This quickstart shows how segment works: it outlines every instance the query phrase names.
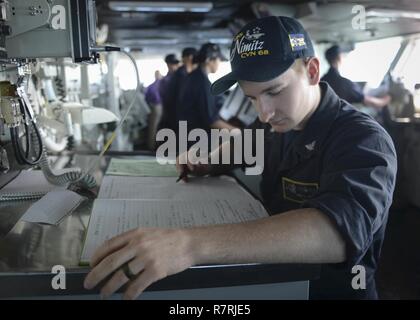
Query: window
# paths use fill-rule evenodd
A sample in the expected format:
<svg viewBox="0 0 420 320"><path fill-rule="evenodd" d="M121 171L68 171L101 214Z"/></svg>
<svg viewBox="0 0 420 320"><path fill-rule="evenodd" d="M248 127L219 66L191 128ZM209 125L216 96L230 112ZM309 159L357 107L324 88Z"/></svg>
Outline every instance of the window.
<svg viewBox="0 0 420 320"><path fill-rule="evenodd" d="M163 76L167 74L167 68L165 63L162 58L153 58L149 59L144 59L136 60L139 71L140 82L146 87L153 83L155 80L154 75L156 70L159 70ZM132 63L129 59L123 58L118 61L115 71L115 75L119 80L121 90L131 90L135 89L137 84L135 71L133 67Z"/></svg>
<svg viewBox="0 0 420 320"><path fill-rule="evenodd" d="M402 37L395 37L386 39L363 42L355 44L355 49L346 55L343 60L343 64L340 70L341 75L355 82L367 82L367 87L374 88L378 87L389 68L393 60L401 45Z"/></svg>
<svg viewBox="0 0 420 320"><path fill-rule="evenodd" d="M418 83L420 83L420 73L419 75L420 67L420 37L411 41L405 49L395 68L393 72L393 76L400 79L404 85L410 92L414 92L415 86Z"/></svg>
<svg viewBox="0 0 420 320"><path fill-rule="evenodd" d="M222 63L221 61L218 69L217 72L213 74L209 74L209 79L212 83L218 79L222 77L228 73L231 72L231 68L230 63L229 61L223 61Z"/></svg>

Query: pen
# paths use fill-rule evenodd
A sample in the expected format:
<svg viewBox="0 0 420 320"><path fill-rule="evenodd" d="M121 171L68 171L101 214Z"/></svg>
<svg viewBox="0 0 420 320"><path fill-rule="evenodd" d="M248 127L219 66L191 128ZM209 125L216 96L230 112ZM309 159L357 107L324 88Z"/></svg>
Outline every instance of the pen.
<svg viewBox="0 0 420 320"><path fill-rule="evenodd" d="M184 178L185 178L189 175L188 174L186 169L185 171L183 171L176 181L176 183L177 183Z"/></svg>

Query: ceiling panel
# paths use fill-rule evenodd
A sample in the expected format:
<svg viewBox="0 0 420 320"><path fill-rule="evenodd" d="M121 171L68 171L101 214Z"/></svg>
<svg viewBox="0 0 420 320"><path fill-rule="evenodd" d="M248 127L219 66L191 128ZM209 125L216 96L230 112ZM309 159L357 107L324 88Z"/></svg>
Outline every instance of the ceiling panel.
<svg viewBox="0 0 420 320"><path fill-rule="evenodd" d="M365 0L353 1L272 1L264 2L242 1L213 1L213 9L207 13L155 13L133 12L116 12L109 9L107 0L97 0L99 23L109 25L110 32L109 41L121 46L140 48L145 52L152 54L164 52L168 50L180 50L186 46L198 46L207 41L217 42L227 50L230 44L232 34L236 32L244 23L256 17L255 12L262 14L280 14L298 17L303 24L309 31L314 40L318 42L342 42L363 41L405 34L420 33L420 19L396 19L389 23L374 22L366 24L366 30L354 30L351 23L354 16L352 9L355 4L363 4L367 10L377 8L386 9L420 11L420 1L410 0L390 1L392 0L376 1Z"/></svg>

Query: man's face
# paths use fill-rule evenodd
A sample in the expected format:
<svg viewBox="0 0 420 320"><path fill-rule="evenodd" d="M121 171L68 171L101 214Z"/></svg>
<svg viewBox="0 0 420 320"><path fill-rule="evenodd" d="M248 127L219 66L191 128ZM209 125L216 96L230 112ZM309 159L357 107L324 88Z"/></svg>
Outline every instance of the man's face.
<svg viewBox="0 0 420 320"><path fill-rule="evenodd" d="M344 53L339 53L338 57L337 55L337 60L336 60L339 67L342 65L344 58L345 58Z"/></svg>
<svg viewBox="0 0 420 320"><path fill-rule="evenodd" d="M170 72L174 72L177 71L178 67L179 69L179 64L167 64L168 68L169 73Z"/></svg>
<svg viewBox="0 0 420 320"><path fill-rule="evenodd" d="M285 72L272 80L265 82L261 82L239 81L239 84L246 96L250 98L257 110L261 122L265 123L269 123L276 132L286 132L295 129L302 129L301 125L303 121L308 114L310 110L308 94L310 85L305 70L301 70L291 67ZM305 68L303 65L301 68Z"/></svg>
<svg viewBox="0 0 420 320"><path fill-rule="evenodd" d="M182 61L183 65L193 64L192 63L194 57L192 56L194 55L187 55L189 56L184 56L182 57Z"/></svg>

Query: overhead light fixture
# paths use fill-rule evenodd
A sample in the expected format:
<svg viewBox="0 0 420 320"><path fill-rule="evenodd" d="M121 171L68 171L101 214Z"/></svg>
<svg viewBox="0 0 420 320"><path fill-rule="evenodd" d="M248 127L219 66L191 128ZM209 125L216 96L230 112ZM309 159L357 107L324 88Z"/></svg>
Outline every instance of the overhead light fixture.
<svg viewBox="0 0 420 320"><path fill-rule="evenodd" d="M109 1L109 7L111 10L123 12L129 11L146 12L170 12L174 13L181 12L206 13L213 9L213 2L179 2L141 1Z"/></svg>
<svg viewBox="0 0 420 320"><path fill-rule="evenodd" d="M232 39L230 38L210 38L209 37L208 42L215 43L223 45L230 45L232 43Z"/></svg>
<svg viewBox="0 0 420 320"><path fill-rule="evenodd" d="M397 20L396 18L386 17L368 16L366 20L367 23L372 24L385 24L393 22Z"/></svg>
<svg viewBox="0 0 420 320"><path fill-rule="evenodd" d="M416 11L397 10L383 9L371 9L367 11L367 16L370 17L392 18L396 19L400 18L413 19L420 19L420 12Z"/></svg>
<svg viewBox="0 0 420 320"><path fill-rule="evenodd" d="M158 39L137 39L130 38L126 39L123 39L124 43L129 43L141 45L145 46L148 45L176 45L180 42L179 41L178 39L156 38Z"/></svg>

